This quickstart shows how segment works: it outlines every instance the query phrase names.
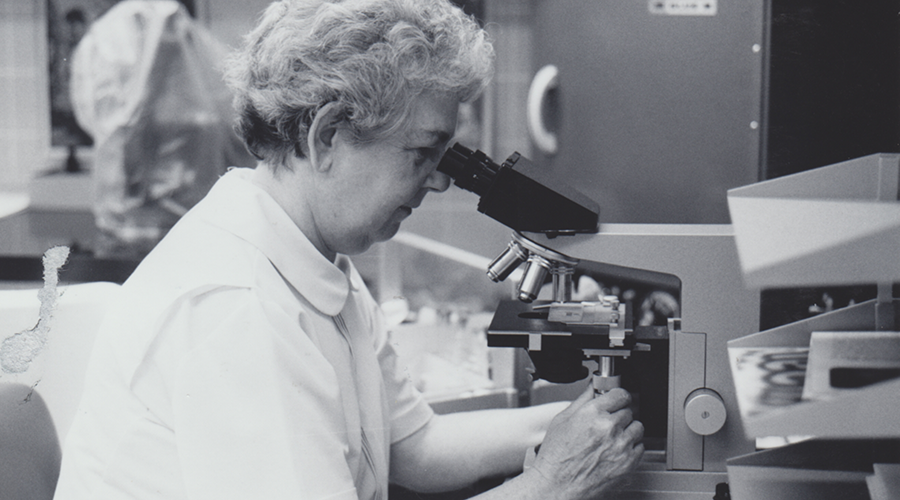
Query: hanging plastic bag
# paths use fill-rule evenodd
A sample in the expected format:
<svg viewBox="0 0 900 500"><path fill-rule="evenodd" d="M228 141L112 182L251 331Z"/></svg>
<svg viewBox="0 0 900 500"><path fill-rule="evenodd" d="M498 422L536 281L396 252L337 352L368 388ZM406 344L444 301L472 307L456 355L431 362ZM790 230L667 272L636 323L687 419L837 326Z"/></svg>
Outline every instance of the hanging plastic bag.
<svg viewBox="0 0 900 500"><path fill-rule="evenodd" d="M225 49L174 0L126 0L117 4L94 22L75 50L72 63L71 93L76 120L94 138L95 220L101 236L94 249L97 256L140 258L146 254L184 213L204 196L215 181L230 165L247 166L255 163L233 130L233 114L230 93L223 81L218 66L224 59Z"/></svg>

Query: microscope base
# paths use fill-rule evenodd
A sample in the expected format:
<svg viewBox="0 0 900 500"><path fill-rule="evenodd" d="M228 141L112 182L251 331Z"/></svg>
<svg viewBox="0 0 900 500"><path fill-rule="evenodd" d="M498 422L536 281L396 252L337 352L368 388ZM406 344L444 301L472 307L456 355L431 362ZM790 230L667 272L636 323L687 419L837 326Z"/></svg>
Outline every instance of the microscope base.
<svg viewBox="0 0 900 500"><path fill-rule="evenodd" d="M717 486L727 482L727 473L721 472L672 471L665 470L665 463L651 462L645 459L638 469L627 478L615 491L615 498L622 500L710 500L716 498Z"/></svg>

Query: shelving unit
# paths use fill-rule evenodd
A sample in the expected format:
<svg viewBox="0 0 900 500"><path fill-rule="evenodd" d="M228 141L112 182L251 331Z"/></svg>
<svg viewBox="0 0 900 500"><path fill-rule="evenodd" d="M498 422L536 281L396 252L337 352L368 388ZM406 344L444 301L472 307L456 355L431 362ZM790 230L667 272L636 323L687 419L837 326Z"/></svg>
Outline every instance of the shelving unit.
<svg viewBox="0 0 900 500"><path fill-rule="evenodd" d="M892 285L900 280L900 204L897 197L900 184L900 154L876 154L728 191L729 204L745 285L756 289L790 287L877 284L878 298L729 341L728 351L744 432L750 438L777 436L806 436L811 439L776 449L731 458L727 464L732 496L735 500L768 499L880 499L869 486L879 463L900 464L900 378L888 378L848 389L829 390L821 394L810 391L809 381L827 380L833 387L834 368L849 362L876 367L885 359L900 366L900 348L876 348L872 339L888 339L888 347L898 342L892 334L900 325L900 300L893 298ZM843 352L821 351L815 339L837 336L815 332L847 332L841 336L849 349Z"/></svg>
<svg viewBox="0 0 900 500"><path fill-rule="evenodd" d="M796 363L806 357L801 350L809 348L811 335L817 331L875 331L876 299L849 307L731 341L728 348L745 433L751 438L774 436L815 436L819 438L883 438L900 437L900 379L890 380L844 392L838 398L823 400L802 400L800 390L804 380L805 364ZM756 351L754 358L770 355L771 369L756 369L751 373L757 377L749 380L746 366L737 366ZM780 378L798 385L778 384ZM900 309L900 301L894 301L894 306Z"/></svg>

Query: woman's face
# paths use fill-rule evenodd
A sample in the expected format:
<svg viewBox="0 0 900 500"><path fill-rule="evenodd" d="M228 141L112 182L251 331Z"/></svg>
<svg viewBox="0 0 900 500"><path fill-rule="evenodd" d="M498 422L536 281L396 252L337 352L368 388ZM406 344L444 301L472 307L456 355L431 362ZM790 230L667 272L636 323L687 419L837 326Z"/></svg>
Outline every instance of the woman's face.
<svg viewBox="0 0 900 500"><path fill-rule="evenodd" d="M423 94L414 101L410 117L405 126L390 138L368 144L356 145L349 138L349 131L341 128L335 133L333 159L327 184L323 184L328 195L319 198L316 220L316 228L329 253L359 254L377 242L386 241L396 234L402 221L418 207L427 193L431 191L443 192L450 186L450 178L435 169L455 131L459 102L453 97L435 94Z"/></svg>

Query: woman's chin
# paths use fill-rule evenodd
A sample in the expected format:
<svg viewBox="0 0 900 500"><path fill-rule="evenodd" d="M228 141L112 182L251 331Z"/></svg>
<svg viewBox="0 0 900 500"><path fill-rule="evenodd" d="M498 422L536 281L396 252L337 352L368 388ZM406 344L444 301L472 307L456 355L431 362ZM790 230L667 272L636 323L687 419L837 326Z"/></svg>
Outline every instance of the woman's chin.
<svg viewBox="0 0 900 500"><path fill-rule="evenodd" d="M394 237L399 231L401 224L400 220L396 222L392 222L382 227L378 232L375 237L375 242L384 242Z"/></svg>

